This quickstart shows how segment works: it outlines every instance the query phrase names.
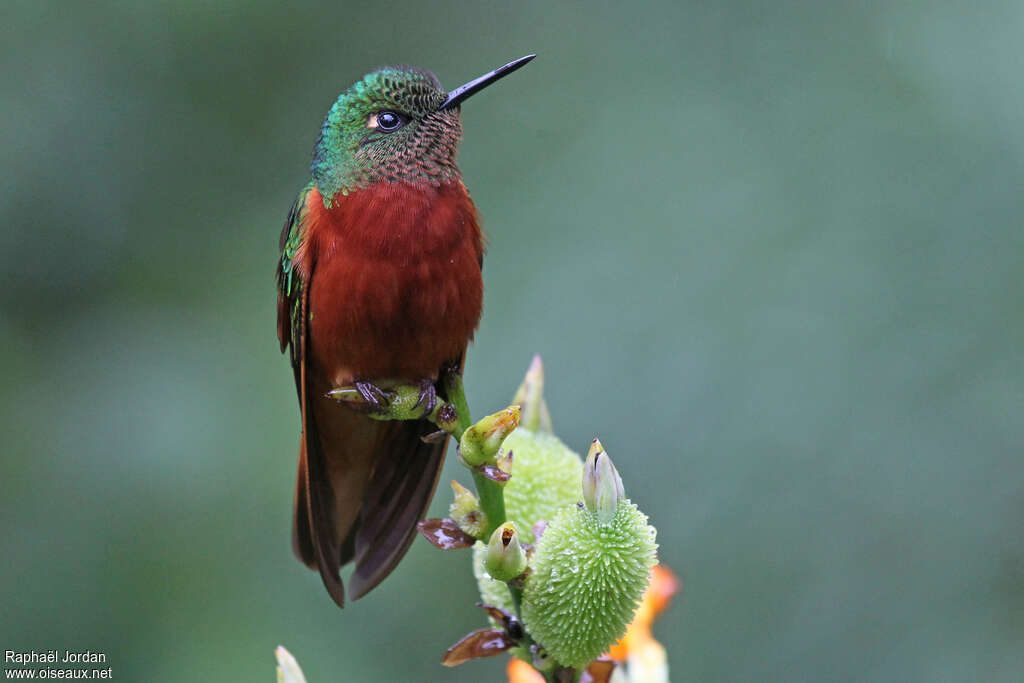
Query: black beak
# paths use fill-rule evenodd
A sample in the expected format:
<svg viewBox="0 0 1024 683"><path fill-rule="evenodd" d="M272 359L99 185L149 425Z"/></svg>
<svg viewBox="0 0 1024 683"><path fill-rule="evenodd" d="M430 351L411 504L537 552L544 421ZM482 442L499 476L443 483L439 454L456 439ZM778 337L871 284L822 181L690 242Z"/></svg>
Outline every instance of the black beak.
<svg viewBox="0 0 1024 683"><path fill-rule="evenodd" d="M477 92L520 68L536 57L534 53L513 61L493 71L471 81L451 91L443 104L439 107L439 111L454 107Z"/></svg>

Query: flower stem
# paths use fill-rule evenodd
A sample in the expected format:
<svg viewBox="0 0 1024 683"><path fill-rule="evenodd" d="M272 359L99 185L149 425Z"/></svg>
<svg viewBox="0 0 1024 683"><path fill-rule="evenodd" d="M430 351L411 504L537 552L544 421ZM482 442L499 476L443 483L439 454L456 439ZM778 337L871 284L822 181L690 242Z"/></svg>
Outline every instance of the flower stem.
<svg viewBox="0 0 1024 683"><path fill-rule="evenodd" d="M506 522L506 514L502 486L476 470L471 470L480 505L487 519L487 527L481 536L484 540L488 538L497 528ZM471 417L460 373L453 370L445 375L444 382L448 401L456 411L456 424L452 433L455 438L461 440L464 433L472 424Z"/></svg>
<svg viewBox="0 0 1024 683"><path fill-rule="evenodd" d="M464 390L461 374L453 368L447 371L444 381L448 401L455 409L457 422L452 433L457 440L461 440L463 434L472 424L470 411Z"/></svg>
<svg viewBox="0 0 1024 683"><path fill-rule="evenodd" d="M487 527L482 535L482 539L488 539L494 530L506 522L506 513L502 486L476 470L471 470L481 508L487 518Z"/></svg>

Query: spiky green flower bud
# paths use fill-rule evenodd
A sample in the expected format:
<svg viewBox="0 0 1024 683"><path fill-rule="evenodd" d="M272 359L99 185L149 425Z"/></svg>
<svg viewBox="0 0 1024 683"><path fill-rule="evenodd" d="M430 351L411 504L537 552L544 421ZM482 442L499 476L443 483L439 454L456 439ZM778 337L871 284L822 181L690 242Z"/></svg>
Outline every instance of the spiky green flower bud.
<svg viewBox="0 0 1024 683"><path fill-rule="evenodd" d="M495 530L491 537L486 551L485 568L491 577L500 581L510 581L523 573L527 567L527 560L525 552L519 543L519 536L513 523L507 522Z"/></svg>
<svg viewBox="0 0 1024 683"><path fill-rule="evenodd" d="M459 446L459 456L463 463L470 467L474 467L485 464L493 464L496 456L504 440L519 425L520 417L520 408L515 404L505 409L480 420L466 430L462 436Z"/></svg>
<svg viewBox="0 0 1024 683"><path fill-rule="evenodd" d="M510 469L512 475L503 490L507 518L515 523L521 539L525 543L535 543L533 527L537 521L553 519L559 510L573 505L582 500L581 477L583 468L581 458L553 434L529 431L520 427L506 439L502 449L504 453L512 453ZM474 547L474 571L483 601L514 612L515 607L506 583L492 579L483 566L487 546L478 542Z"/></svg>
<svg viewBox="0 0 1024 683"><path fill-rule="evenodd" d="M480 538L487 527L487 517L481 508L478 500L472 492L454 480L451 482L454 498L449 510L449 515L458 525L461 530L476 538Z"/></svg>
<svg viewBox="0 0 1024 683"><path fill-rule="evenodd" d="M507 520L514 522L523 543L535 543L533 527L539 521L552 519L559 510L582 500L581 477L583 464L581 457L550 432L550 416L543 398L543 371L540 358L535 357L516 395L515 403L522 402L522 424L504 440L497 461L513 475L504 485L503 492ZM514 612L515 607L506 584L491 577L484 568L486 545L478 542L474 547L474 572L483 601Z"/></svg>
<svg viewBox="0 0 1024 683"><path fill-rule="evenodd" d="M537 545L531 563L532 572L526 581L522 604L522 616L528 632L562 665L583 668L603 653L624 633L649 582L649 570L656 562L655 529L647 524L647 517L627 499L619 497L621 482L616 485L612 469L601 469L600 460L609 458L603 450L594 467L593 509L582 505L565 508L551 521ZM601 520L602 506L617 497L615 511L607 521Z"/></svg>
<svg viewBox="0 0 1024 683"><path fill-rule="evenodd" d="M584 502L589 510L597 513L602 523L609 523L614 516L619 502L624 496L624 490L622 480L610 458L604 450L599 440L595 438L591 446L585 463L582 484Z"/></svg>
<svg viewBox="0 0 1024 683"><path fill-rule="evenodd" d="M519 429L512 433L504 442L502 451L504 455L511 454L510 471L512 476L505 485L504 494L507 517L516 523L524 542L530 543L534 542L532 527L537 521L552 519L558 510L582 500L581 480L582 468L581 458L553 434Z"/></svg>

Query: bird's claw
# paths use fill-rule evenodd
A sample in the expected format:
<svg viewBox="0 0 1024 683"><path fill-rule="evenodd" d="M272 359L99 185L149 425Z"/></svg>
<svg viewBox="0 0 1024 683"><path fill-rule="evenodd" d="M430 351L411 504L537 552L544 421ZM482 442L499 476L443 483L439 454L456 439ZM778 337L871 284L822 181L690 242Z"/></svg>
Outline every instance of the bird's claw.
<svg viewBox="0 0 1024 683"><path fill-rule="evenodd" d="M413 407L414 410L418 408L422 407L424 415L430 415L434 410L437 404L437 391L433 380L427 378L419 381L420 393L416 402Z"/></svg>
<svg viewBox="0 0 1024 683"><path fill-rule="evenodd" d="M370 412L384 413L388 410L396 394L391 391L385 390L370 382L361 381L357 381L353 384L366 404L367 408Z"/></svg>

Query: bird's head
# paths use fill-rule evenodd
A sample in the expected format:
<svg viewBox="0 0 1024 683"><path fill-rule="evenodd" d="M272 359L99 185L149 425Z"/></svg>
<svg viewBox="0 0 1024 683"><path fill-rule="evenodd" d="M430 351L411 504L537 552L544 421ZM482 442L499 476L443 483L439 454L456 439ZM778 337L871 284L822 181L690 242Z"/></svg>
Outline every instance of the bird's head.
<svg viewBox="0 0 1024 683"><path fill-rule="evenodd" d="M380 181L438 184L459 176L455 160L457 146L461 138L460 104L468 97L530 61L533 54L506 65L447 93L433 73L414 67L386 67L370 73L339 96L326 117L316 146L312 169L313 179L326 201L330 202L337 193L346 193Z"/></svg>

